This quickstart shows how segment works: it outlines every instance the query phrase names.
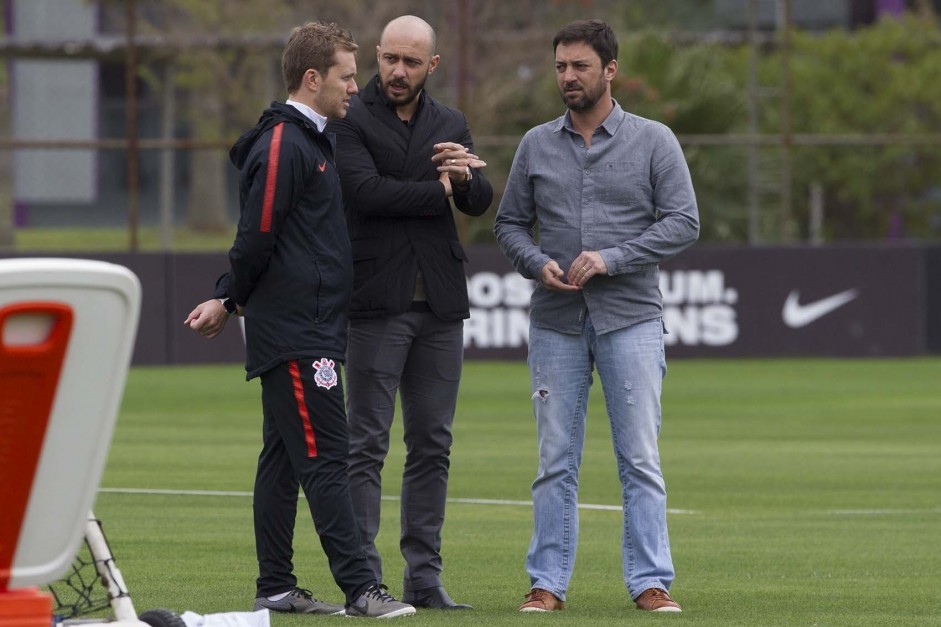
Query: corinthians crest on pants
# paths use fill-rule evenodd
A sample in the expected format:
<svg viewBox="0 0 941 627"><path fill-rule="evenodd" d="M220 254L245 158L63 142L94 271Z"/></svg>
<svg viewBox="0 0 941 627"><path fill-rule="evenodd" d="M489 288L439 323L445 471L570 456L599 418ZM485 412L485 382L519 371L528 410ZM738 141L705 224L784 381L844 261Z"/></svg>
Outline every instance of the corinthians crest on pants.
<svg viewBox="0 0 941 627"><path fill-rule="evenodd" d="M312 366L316 369L315 380L318 387L329 389L337 385L338 379L335 367L335 361L325 358L321 359L313 362Z"/></svg>

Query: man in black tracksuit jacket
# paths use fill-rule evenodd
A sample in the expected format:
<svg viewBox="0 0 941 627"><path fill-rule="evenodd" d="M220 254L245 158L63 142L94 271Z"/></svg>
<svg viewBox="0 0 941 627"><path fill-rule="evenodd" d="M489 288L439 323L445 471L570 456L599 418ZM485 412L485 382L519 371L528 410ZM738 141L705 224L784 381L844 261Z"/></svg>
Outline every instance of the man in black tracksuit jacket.
<svg viewBox="0 0 941 627"><path fill-rule="evenodd" d="M451 204L469 216L483 215L492 201L492 187L478 167L486 165L474 156L472 139L464 114L434 100L422 88L439 59L434 53L434 32L426 22L414 16L402 16L385 26L377 51L379 72L352 101L346 118L331 121L327 127L337 135L337 158L354 258L354 288L349 312L350 334L347 356L347 406L350 429L350 480L355 512L370 563L382 582L382 564L374 541L380 525L381 471L387 453L397 391L401 393L406 457L402 486L400 547L405 561L403 601L422 608L465 609L450 598L441 583L441 531L444 520L452 426L463 359L463 320L469 316L464 250L457 236Z"/></svg>
<svg viewBox="0 0 941 627"><path fill-rule="evenodd" d="M224 293L234 303L244 306L247 380L262 375L280 364L317 358L345 362L346 336L346 312L352 289L351 249L343 215L335 210L342 202L331 137L319 132L312 122L291 105L274 102L262 115L257 126L240 138L229 153L241 173L239 190L243 209L239 221L238 234L229 252L231 270ZM271 160L275 141L280 145L277 162Z"/></svg>
<svg viewBox="0 0 941 627"><path fill-rule="evenodd" d="M332 135L323 133L328 118L342 117L356 91L355 44L347 32L331 24L310 23L293 31L282 60L289 97L285 104L272 102L255 127L240 137L229 154L239 170L240 216L236 238L229 252L230 272L220 280L215 294L228 311L245 315L247 379L261 378L263 414L263 447L259 456L253 498L254 524L259 574L254 608L285 612L387 617L415 614L413 606L397 602L381 588L366 558L354 518L347 471L349 443L340 366L345 358L347 334L346 312L352 289L352 255L344 217ZM346 596L346 607L323 603L298 586L293 570L293 540L299 485L303 489L333 577ZM218 300L200 304L185 323L211 338L226 324Z"/></svg>

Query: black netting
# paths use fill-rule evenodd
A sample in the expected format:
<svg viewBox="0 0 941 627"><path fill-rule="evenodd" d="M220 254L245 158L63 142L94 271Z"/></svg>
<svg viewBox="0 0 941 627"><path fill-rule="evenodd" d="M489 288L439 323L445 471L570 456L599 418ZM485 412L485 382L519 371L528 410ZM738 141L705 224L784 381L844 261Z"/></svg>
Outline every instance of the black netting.
<svg viewBox="0 0 941 627"><path fill-rule="evenodd" d="M53 596L55 600L54 614L58 620L90 615L110 609L110 603L106 587L102 584L87 542L83 542L68 574L63 578L48 585L48 590Z"/></svg>

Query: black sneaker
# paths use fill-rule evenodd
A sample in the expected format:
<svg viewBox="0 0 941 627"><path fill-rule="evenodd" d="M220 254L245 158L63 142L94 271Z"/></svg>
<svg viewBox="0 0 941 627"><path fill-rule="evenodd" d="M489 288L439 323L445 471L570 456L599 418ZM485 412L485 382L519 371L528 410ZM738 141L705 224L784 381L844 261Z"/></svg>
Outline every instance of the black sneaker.
<svg viewBox="0 0 941 627"><path fill-rule="evenodd" d="M369 588L353 602L347 604L345 609L347 617L391 618L415 615L416 611L412 605L400 602L388 594L386 585L374 584Z"/></svg>
<svg viewBox="0 0 941 627"><path fill-rule="evenodd" d="M305 589L295 588L288 595L277 601L271 601L264 597L255 598L254 610L267 609L274 612L304 614L337 615L342 615L346 612L343 606L326 603L313 597L311 591Z"/></svg>

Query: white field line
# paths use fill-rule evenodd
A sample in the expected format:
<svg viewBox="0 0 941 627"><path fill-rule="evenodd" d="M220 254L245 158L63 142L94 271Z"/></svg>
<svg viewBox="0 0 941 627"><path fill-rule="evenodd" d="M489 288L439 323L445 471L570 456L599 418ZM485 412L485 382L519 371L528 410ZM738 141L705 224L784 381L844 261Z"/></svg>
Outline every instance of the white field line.
<svg viewBox="0 0 941 627"><path fill-rule="evenodd" d="M926 509L855 509L833 510L826 511L829 514L843 516L870 516L893 515L930 514L941 514L941 508L928 508Z"/></svg>
<svg viewBox="0 0 941 627"><path fill-rule="evenodd" d="M251 497L253 492L235 491L181 490L125 488L99 488L98 493L137 494L191 496ZM521 506L532 507L532 501L458 498L449 498L448 503L506 506ZM622 512L622 507L618 505L587 504L578 504L579 509ZM666 513L673 514L688 515L699 514L697 510L675 509L668 509ZM393 501L400 501L400 496L382 496L382 500Z"/></svg>
<svg viewBox="0 0 941 627"><path fill-rule="evenodd" d="M99 488L98 493L171 495L188 496L251 497L253 493L242 491L179 490L131 488ZM880 516L926 514L941 514L941 507L920 509L842 509L826 510L826 514L838 516ZM532 507L532 501L461 498L449 498L448 502L453 503L504 506L519 506ZM589 504L583 503L578 505L579 509L620 512L622 508L617 505ZM695 515L702 512L695 510L670 508L666 512L676 515ZM400 496L383 496L382 499L388 501L400 501Z"/></svg>

